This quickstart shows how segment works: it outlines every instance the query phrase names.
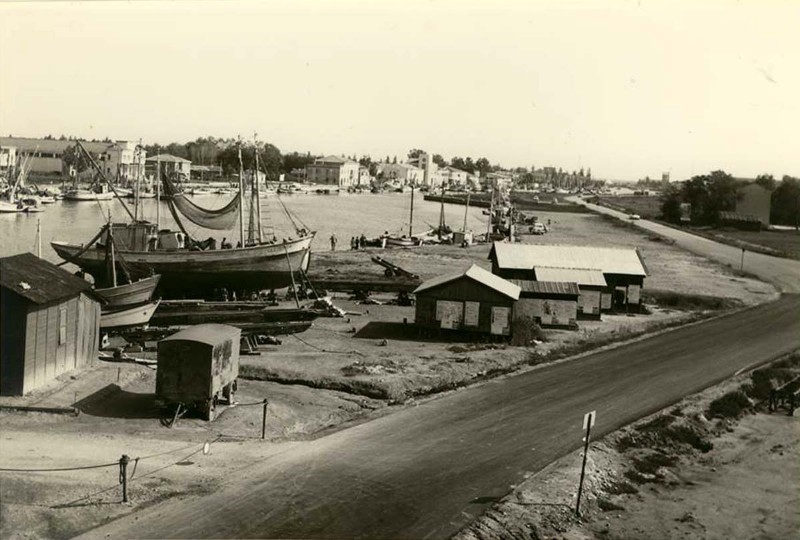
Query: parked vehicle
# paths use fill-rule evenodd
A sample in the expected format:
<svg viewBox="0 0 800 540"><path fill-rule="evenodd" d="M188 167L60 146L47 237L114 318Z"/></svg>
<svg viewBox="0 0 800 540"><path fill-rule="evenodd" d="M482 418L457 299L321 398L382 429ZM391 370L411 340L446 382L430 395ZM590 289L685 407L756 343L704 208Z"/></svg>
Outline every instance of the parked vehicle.
<svg viewBox="0 0 800 540"><path fill-rule="evenodd" d="M217 324L202 324L185 329L160 341L158 345L158 364L156 378L156 397L166 405L180 405L188 409L199 410L206 420L213 420L217 406L223 399L230 405L233 401L238 378L241 330L232 326Z"/></svg>
<svg viewBox="0 0 800 540"><path fill-rule="evenodd" d="M641 217L637 214L630 214L629 217L630 220L639 220L640 218Z"/></svg>
<svg viewBox="0 0 800 540"><path fill-rule="evenodd" d="M541 235L546 233L547 231L546 227L543 222L539 222L538 221L531 225L529 229L530 233L534 234L535 235Z"/></svg>

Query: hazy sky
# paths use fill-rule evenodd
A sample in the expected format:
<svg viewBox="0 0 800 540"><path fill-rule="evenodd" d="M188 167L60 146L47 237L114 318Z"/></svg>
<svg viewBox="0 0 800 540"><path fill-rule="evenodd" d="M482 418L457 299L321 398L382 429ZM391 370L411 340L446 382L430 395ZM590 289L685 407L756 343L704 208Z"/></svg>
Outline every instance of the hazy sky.
<svg viewBox="0 0 800 540"><path fill-rule="evenodd" d="M0 4L0 133L29 136L70 134L87 138L140 139L149 142L184 142L203 135L252 137L254 131L284 151L402 157L413 147L446 156L485 156L506 166L590 167L596 177L635 179L671 171L674 180L720 168L739 176L800 174L800 0L748 2L700 2L390 1L355 2L335 0L280 2L204 2L22 3Z"/></svg>

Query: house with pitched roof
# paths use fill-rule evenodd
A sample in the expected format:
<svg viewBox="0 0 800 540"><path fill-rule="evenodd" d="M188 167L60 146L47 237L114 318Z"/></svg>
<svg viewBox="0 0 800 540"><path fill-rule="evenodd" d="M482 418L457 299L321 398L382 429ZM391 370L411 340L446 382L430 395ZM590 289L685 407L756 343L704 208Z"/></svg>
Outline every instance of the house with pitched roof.
<svg viewBox="0 0 800 540"><path fill-rule="evenodd" d="M361 177L359 170L360 166L358 162L347 158L332 155L325 157L319 158L305 167L307 181L312 183L336 186L339 188L345 188L358 185Z"/></svg>

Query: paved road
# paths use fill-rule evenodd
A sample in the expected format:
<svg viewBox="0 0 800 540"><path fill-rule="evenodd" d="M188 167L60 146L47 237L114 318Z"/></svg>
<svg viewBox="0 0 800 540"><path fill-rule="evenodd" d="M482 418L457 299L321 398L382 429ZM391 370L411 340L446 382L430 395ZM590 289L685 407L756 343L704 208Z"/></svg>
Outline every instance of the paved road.
<svg viewBox="0 0 800 540"><path fill-rule="evenodd" d="M730 266L739 270L742 260L742 252L740 248L723 244L654 222L646 220L637 220L630 222L643 229L674 239L679 246L690 251ZM746 251L744 258L744 270L758 276L763 280L773 283L783 292L800 293L800 261L770 256L756 252ZM628 216L624 213L601 206L590 204L571 196L570 201L584 204L594 211L627 220Z"/></svg>
<svg viewBox="0 0 800 540"><path fill-rule="evenodd" d="M610 351L602 352L456 392L308 443L258 463L213 495L165 503L91 532L89 537L174 538L240 537L245 538L446 538L461 529L523 478L525 471L536 471L580 445L582 415L589 410L598 410L597 434L602 435L728 377L739 370L800 347L800 295L788 295L778 301L696 325L681 328Z"/></svg>

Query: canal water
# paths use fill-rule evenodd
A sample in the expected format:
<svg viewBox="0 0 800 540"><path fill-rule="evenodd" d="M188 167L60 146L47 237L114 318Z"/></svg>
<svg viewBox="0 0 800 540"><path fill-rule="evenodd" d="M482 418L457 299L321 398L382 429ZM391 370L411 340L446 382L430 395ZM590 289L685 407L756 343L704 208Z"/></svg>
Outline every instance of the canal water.
<svg viewBox="0 0 800 540"><path fill-rule="evenodd" d="M266 231L273 231L279 239L294 236L294 229L281 207L280 200L291 213L311 230L318 231L311 250L322 251L330 250L330 237L334 232L338 239L338 249L349 249L350 237L364 235L369 238L377 236L384 232L408 234L409 213L411 204L411 193L319 195L311 193L286 195L279 199L273 194L262 198L262 224ZM109 211L115 222L128 221L128 216L119 200L98 202L57 201L53 204L44 206L45 212L29 213L0 214L0 256L8 256L28 251L35 253L37 222L41 225L42 257L52 262L62 262L49 245L53 239L77 243L87 243L108 219ZM425 201L418 192L414 198L413 234L419 234L439 224L440 203ZM200 240L213 237L220 241L225 236L235 245L239 238L238 226L232 231L213 231L200 228L184 220L187 229L193 237ZM460 230L464 222L465 206L445 204L446 223L455 230ZM472 207L468 209L467 228L478 234L486 231L486 218L480 208ZM230 200L231 195L204 194L193 197L195 203L207 208L220 208ZM165 202L160 202L160 216L162 228L178 229ZM145 199L141 210L144 218L155 223L157 202L153 199ZM125 203L132 209L132 205L126 198Z"/></svg>

